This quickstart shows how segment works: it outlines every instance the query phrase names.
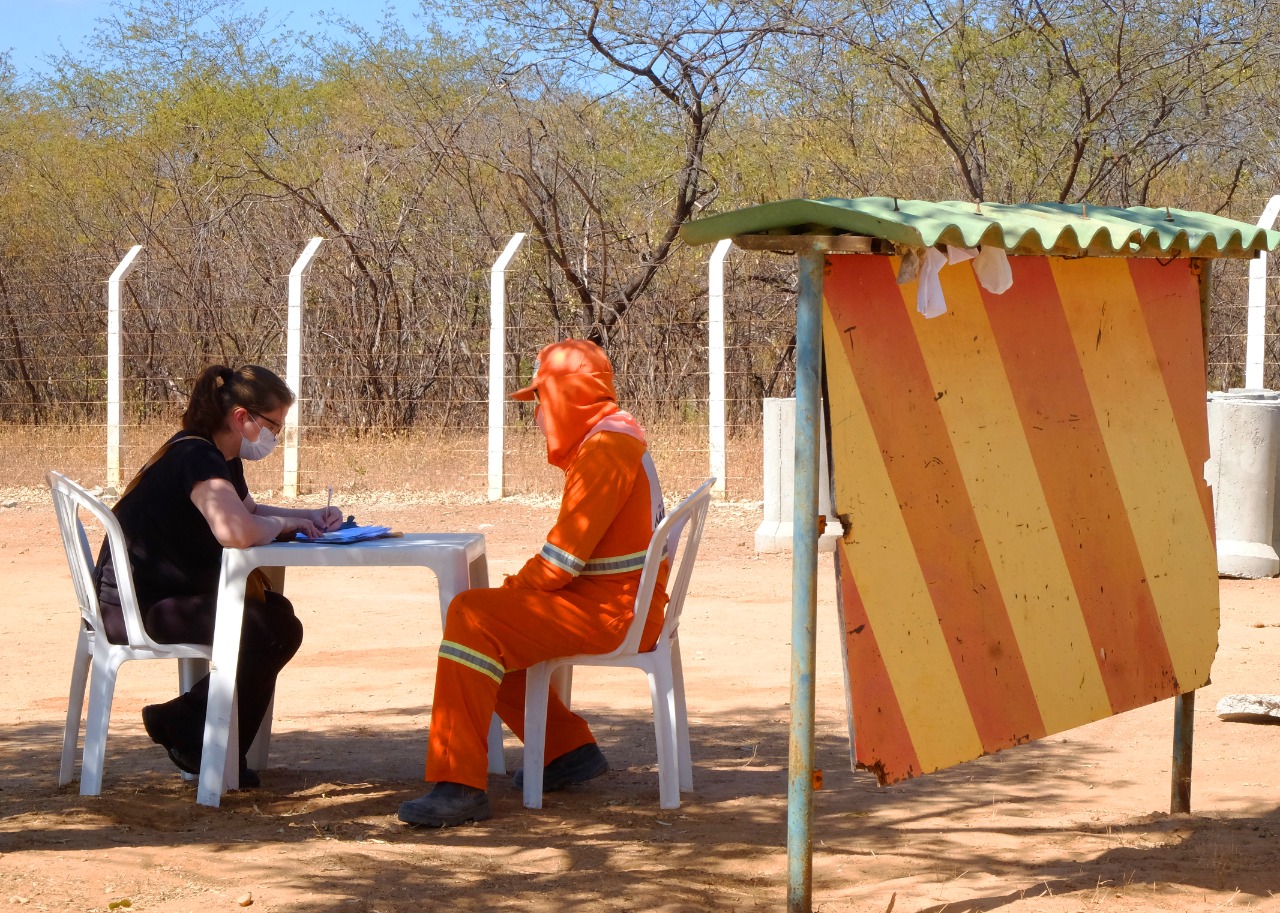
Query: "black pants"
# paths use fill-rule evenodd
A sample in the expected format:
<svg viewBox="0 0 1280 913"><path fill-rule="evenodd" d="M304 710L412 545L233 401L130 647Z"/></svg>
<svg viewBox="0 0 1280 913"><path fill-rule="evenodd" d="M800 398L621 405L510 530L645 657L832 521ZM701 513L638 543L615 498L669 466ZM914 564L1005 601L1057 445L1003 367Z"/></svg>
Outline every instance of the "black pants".
<svg viewBox="0 0 1280 913"><path fill-rule="evenodd" d="M246 598L236 679L238 706L240 752L242 757L253 741L275 689L276 677L301 646L303 630L290 602L282 594L268 591L264 600ZM152 638L161 643L185 643L212 644L217 600L217 593L171 597L154 603L142 611L144 627ZM209 680L206 675L187 693L168 703L168 707L182 718L182 727L188 739L193 739L196 757L203 737ZM116 633L104 605L104 619L107 623L109 640L125 642L123 618L115 611L120 630Z"/></svg>

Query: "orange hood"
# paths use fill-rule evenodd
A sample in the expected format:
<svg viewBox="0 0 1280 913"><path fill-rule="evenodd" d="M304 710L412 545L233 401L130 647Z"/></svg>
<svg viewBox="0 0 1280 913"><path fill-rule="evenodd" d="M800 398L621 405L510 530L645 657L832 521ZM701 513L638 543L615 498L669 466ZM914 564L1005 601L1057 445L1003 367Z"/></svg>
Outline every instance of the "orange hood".
<svg viewBox="0 0 1280 913"><path fill-rule="evenodd" d="M620 411L616 399L612 367L604 351L597 344L584 340L565 340L545 346L539 354L533 378L529 386L515 392L511 397L522 400L538 399L538 420L546 438L549 464L566 469L586 435L603 419Z"/></svg>

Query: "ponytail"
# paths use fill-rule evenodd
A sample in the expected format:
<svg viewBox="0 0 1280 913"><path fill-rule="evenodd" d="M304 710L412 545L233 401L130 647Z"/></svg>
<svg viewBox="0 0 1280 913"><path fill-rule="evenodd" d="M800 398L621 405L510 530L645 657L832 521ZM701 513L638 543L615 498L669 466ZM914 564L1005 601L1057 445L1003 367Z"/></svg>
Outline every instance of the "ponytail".
<svg viewBox="0 0 1280 913"><path fill-rule="evenodd" d="M291 405L295 399L293 393L278 375L261 366L247 365L234 370L226 366L216 365L205 369L196 379L187 408L182 419L183 430L210 438L226 425L227 417L233 408L242 407L252 413L260 414Z"/></svg>

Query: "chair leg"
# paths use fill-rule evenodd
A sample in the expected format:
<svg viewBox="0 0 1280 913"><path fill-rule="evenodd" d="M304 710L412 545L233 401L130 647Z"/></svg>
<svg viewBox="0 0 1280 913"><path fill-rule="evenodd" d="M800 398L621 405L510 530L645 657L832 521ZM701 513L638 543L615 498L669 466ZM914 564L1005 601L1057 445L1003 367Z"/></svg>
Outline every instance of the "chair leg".
<svg viewBox="0 0 1280 913"><path fill-rule="evenodd" d="M680 787L682 791L692 791L693 787L689 727L682 663L678 638L678 634L672 637L670 644L670 661L671 675L674 694L676 745L680 774Z"/></svg>
<svg viewBox="0 0 1280 913"><path fill-rule="evenodd" d="M197 657L179 658L179 677L180 693L187 693L194 685L209 673L210 664L208 660Z"/></svg>
<svg viewBox="0 0 1280 913"><path fill-rule="evenodd" d="M549 693L553 668L546 662L537 664L528 669L526 675L524 753L523 768L523 803L526 808L541 809Z"/></svg>
<svg viewBox="0 0 1280 913"><path fill-rule="evenodd" d="M557 667L551 678L551 683L559 698L566 708L570 708L573 676L573 667L570 663Z"/></svg>
<svg viewBox="0 0 1280 913"><path fill-rule="evenodd" d="M94 796L101 793L105 760L105 751L115 684L120 663L106 651L95 649L89 688L89 698L81 772L81 795Z"/></svg>
<svg viewBox="0 0 1280 913"><path fill-rule="evenodd" d="M505 775L506 771L503 738L502 720L495 713L491 719L488 740L488 770L489 774Z"/></svg>
<svg viewBox="0 0 1280 913"><path fill-rule="evenodd" d="M81 625L77 639L64 733L58 782L61 787L74 780L75 766L75 757L84 707L85 692L92 664L92 632Z"/></svg>
<svg viewBox="0 0 1280 913"><path fill-rule="evenodd" d="M664 809L674 809L680 806L679 768L673 687L670 666L663 656L647 669L653 707L655 735L658 760L660 807Z"/></svg>
<svg viewBox="0 0 1280 913"><path fill-rule="evenodd" d="M178 659L180 692L185 694L209 672L209 661L201 658L192 657ZM197 780L199 776L185 772L181 772L181 776L184 780L191 781Z"/></svg>

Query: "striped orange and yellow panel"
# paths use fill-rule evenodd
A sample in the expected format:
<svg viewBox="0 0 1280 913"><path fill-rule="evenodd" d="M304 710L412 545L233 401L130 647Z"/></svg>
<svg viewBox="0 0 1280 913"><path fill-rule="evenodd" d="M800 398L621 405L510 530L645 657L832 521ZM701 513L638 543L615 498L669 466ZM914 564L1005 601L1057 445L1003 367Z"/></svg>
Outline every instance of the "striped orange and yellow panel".
<svg viewBox="0 0 1280 913"><path fill-rule="evenodd" d="M1206 683L1216 648L1219 610L1211 499L1202 468L1209 455L1197 267L1185 259L1010 257L1014 286L1001 296L982 290L968 262L945 267L940 273L948 311L930 320L916 313L916 284L896 284L897 257L829 256L824 287L824 338L836 507L848 530L838 549L840 593L857 763L890 784L1195 689Z"/></svg>

